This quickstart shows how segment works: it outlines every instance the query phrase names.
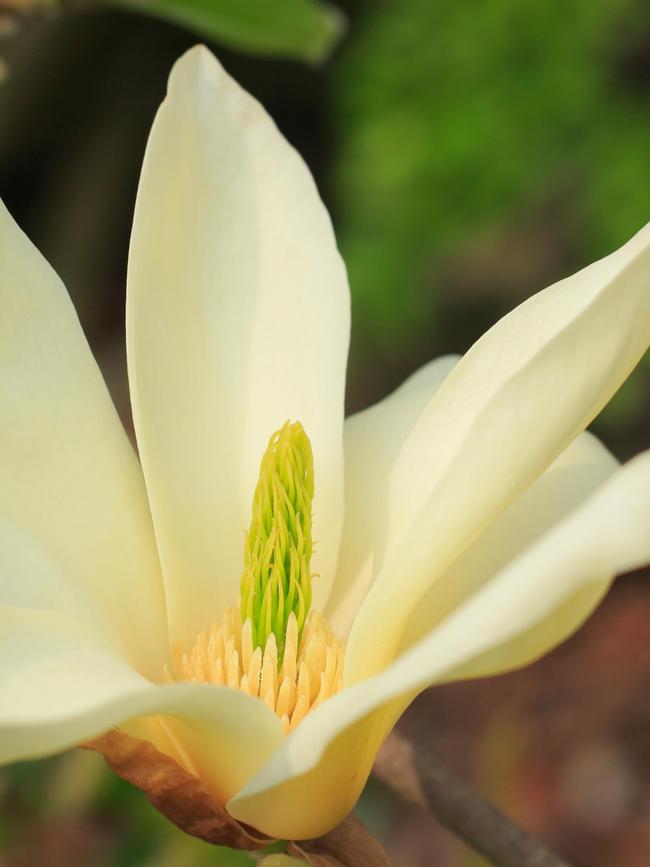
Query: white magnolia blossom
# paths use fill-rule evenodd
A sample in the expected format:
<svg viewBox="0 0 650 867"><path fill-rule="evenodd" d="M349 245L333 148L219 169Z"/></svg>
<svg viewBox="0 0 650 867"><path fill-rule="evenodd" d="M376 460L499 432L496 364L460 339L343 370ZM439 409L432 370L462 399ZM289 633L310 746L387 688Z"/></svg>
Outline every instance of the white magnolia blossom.
<svg viewBox="0 0 650 867"><path fill-rule="evenodd" d="M383 739L410 701L428 685L507 671L535 659L574 632L601 599L614 575L650 561L650 452L622 465L585 429L629 374L650 342L650 226L613 254L527 300L488 331L462 358L442 357L426 365L383 402L343 422L343 397L349 333L349 291L330 221L307 168L257 102L238 86L205 48L195 48L177 62L147 145L131 237L126 324L129 376L139 460L122 428L62 283L2 206L0 229L0 761L8 762L50 755L116 728L152 742L197 777L232 816L274 837L305 838L325 833L355 805ZM288 420L300 422L312 445L315 478L313 607L344 649L341 690L308 712L289 732L269 704L241 689L166 677L175 646L187 652L239 597L243 540L260 465L269 437Z"/></svg>

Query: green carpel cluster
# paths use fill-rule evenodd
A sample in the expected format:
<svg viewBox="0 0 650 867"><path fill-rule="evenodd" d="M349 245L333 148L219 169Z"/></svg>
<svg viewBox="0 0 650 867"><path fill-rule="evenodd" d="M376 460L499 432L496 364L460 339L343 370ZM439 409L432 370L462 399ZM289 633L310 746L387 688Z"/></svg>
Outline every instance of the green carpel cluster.
<svg viewBox="0 0 650 867"><path fill-rule="evenodd" d="M301 424L286 422L270 439L261 462L259 477L254 494L250 528L246 536L240 602L242 620L251 619L254 646L264 648L271 633L275 635L278 651L278 659L282 658L289 615L293 612L297 620L300 635L311 605L312 503L314 492L313 456L310 442Z"/></svg>

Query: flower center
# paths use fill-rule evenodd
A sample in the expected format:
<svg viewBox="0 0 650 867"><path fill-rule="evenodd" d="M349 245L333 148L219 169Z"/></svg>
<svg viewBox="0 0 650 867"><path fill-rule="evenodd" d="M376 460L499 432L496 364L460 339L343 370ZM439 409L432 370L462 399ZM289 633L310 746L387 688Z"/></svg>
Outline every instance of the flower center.
<svg viewBox="0 0 650 867"><path fill-rule="evenodd" d="M312 503L314 492L314 474L311 444L301 424L287 422L270 439L262 460L253 500L251 524L245 540L244 565L238 605L227 607L221 624L216 623L199 635L193 648L185 653L178 644L172 650L172 668L165 667L165 679L170 682L187 681L220 685L241 690L261 699L279 716L286 734L310 711L341 688L343 668L343 648L323 618L311 607Z"/></svg>

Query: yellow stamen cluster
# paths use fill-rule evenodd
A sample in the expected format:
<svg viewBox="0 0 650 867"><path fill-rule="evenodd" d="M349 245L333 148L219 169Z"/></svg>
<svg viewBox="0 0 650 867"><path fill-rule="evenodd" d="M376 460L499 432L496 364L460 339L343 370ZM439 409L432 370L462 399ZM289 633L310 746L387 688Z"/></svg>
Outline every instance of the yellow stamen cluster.
<svg viewBox="0 0 650 867"><path fill-rule="evenodd" d="M300 638L297 618L292 611L288 617L283 656L280 661L275 633L269 633L263 649L254 644L252 622L247 618L243 623L239 607L228 607L221 623L200 634L190 653L184 653L178 645L173 649L171 669L166 666L165 677L168 682L185 681L218 685L238 689L262 700L280 717L286 734L293 729L307 713L342 688L343 649L323 618L314 611L310 612Z"/></svg>

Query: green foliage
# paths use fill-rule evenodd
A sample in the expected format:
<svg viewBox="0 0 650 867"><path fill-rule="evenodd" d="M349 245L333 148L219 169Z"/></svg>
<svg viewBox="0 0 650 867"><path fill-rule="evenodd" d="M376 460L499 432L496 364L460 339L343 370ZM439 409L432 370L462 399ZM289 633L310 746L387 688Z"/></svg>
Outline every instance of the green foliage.
<svg viewBox="0 0 650 867"><path fill-rule="evenodd" d="M644 0L548 0L542 3L522 3L518 0L439 2L412 0L408 5L365 0L341 58L333 92L339 136L334 186L340 215L336 222L342 251L350 269L357 331L362 331L366 348L388 347L395 353L397 340L411 343L430 331L435 311L435 296L450 259L463 262L468 242L488 233L516 233L521 214L545 213L536 236L543 256L555 226L564 246L549 272L529 274L521 296L542 287L535 280L563 276L621 244L647 220L650 203L647 180L650 173L650 117L639 58L648 32ZM499 280L485 288L499 291Z"/></svg>
<svg viewBox="0 0 650 867"><path fill-rule="evenodd" d="M151 806L142 792L126 783L110 772L99 755L79 749L49 760L23 763L0 769L0 852L7 852L11 863L40 863L51 838L57 840L58 863L91 864L101 867L143 867L147 865L182 867L253 867L257 860L251 854L208 844L181 832ZM70 828L78 829L74 835L69 833Z"/></svg>
<svg viewBox="0 0 650 867"><path fill-rule="evenodd" d="M342 32L344 19L337 9L314 0L221 0L112 0L116 5L147 13L187 27L203 37L225 42L235 48L249 52L298 58L311 62L318 62L328 54Z"/></svg>

